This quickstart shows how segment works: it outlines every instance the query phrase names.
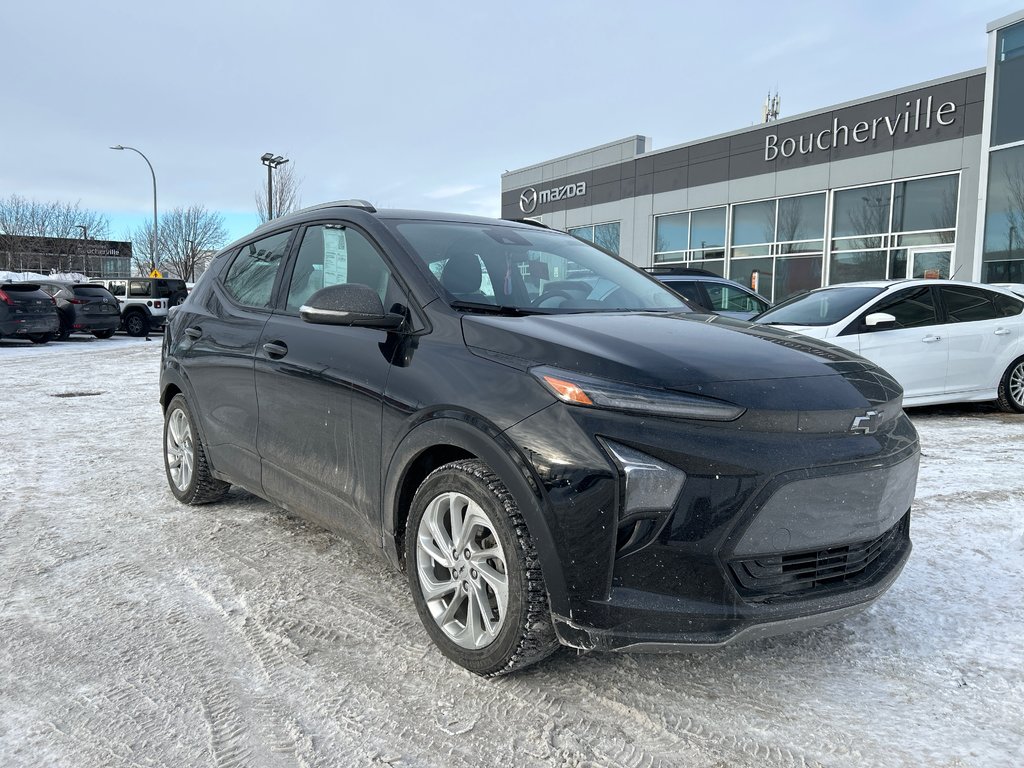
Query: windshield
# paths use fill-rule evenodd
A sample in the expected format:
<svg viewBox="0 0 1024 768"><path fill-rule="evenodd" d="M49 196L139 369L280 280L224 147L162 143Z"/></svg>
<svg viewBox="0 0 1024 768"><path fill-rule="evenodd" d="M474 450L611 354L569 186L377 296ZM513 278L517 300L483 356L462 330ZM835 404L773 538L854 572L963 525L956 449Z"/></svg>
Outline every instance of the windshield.
<svg viewBox="0 0 1024 768"><path fill-rule="evenodd" d="M530 313L560 313L631 310L655 310L690 311L685 302L654 279L600 250L565 234L543 229L536 230L493 224L429 221L387 222L426 265L448 295L450 304L458 308L486 310L491 307Z"/></svg>
<svg viewBox="0 0 1024 768"><path fill-rule="evenodd" d="M779 325L822 326L831 325L841 320L884 291L882 287L839 287L822 290L796 297L771 309L756 318L754 322Z"/></svg>

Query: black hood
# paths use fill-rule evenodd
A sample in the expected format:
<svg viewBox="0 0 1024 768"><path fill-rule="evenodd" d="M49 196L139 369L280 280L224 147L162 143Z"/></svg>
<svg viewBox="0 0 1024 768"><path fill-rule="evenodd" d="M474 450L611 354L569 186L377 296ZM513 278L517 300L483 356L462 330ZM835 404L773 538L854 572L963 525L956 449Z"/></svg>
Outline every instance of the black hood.
<svg viewBox="0 0 1024 768"><path fill-rule="evenodd" d="M516 359L525 367L540 364L640 385L686 391L750 404L751 389L757 389L760 407L790 409L802 398L802 406L820 408L846 408L889 401L900 395L900 387L872 363L844 349L788 331L712 315L632 312L552 315L513 317L464 315L463 324L464 337L469 348ZM835 387L807 381L824 377L842 377L850 386Z"/></svg>

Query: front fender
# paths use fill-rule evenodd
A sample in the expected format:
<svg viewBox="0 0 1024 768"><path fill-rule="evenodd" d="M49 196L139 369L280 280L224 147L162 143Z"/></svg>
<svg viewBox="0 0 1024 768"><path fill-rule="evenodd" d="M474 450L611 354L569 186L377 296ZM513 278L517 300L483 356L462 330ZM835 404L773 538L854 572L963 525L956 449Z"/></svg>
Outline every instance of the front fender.
<svg viewBox="0 0 1024 768"><path fill-rule="evenodd" d="M401 441L391 457L384 481L382 530L384 552L395 566L401 563L402 553L398 551L396 521L404 518L401 503L401 493L411 468L419 457L432 448L448 446L470 453L486 463L501 479L515 499L533 538L553 609L557 613L568 612L568 601L560 554L557 550L550 526L550 516L546 498L528 463L513 443L493 425L468 413L447 410L414 427Z"/></svg>

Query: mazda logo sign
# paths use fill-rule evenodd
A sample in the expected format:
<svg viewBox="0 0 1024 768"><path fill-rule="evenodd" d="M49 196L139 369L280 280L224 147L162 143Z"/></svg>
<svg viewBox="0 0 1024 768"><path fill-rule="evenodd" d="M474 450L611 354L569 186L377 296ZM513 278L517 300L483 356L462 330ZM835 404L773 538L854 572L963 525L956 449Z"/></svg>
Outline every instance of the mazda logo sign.
<svg viewBox="0 0 1024 768"><path fill-rule="evenodd" d="M522 192L519 199L519 206L522 212L526 214L533 213L537 206L538 200L538 195L537 190L531 187Z"/></svg>

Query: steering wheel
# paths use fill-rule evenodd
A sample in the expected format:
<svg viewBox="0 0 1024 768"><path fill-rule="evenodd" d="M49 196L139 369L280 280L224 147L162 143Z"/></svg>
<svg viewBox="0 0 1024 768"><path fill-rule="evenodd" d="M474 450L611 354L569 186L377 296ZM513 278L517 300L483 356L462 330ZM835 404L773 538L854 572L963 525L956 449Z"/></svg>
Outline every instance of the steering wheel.
<svg viewBox="0 0 1024 768"><path fill-rule="evenodd" d="M531 302L531 306L538 307L542 307L547 300L560 297L572 301L577 298L567 291L557 289L541 293L538 297Z"/></svg>

